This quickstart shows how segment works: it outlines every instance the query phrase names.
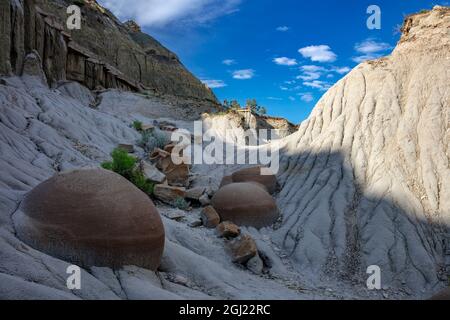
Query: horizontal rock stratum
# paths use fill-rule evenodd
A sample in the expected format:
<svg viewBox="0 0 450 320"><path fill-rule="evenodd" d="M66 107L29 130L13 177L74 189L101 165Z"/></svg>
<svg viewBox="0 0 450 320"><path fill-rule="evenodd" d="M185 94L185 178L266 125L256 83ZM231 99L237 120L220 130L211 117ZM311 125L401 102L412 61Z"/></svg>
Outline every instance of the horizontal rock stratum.
<svg viewBox="0 0 450 320"><path fill-rule="evenodd" d="M68 30L66 24L68 17L66 10L75 1L63 0L56 1L44 0L1 0L0 7L0 74L21 74L24 57L35 50L42 59L45 73L51 85L67 79L81 82L92 90L98 87L116 87L129 90L145 89L160 94L212 103L214 107L218 101L212 92L184 67L176 55L161 45L158 41L134 27L130 27L130 23L123 24L108 10L98 5L96 1L77 1L83 16L81 30Z"/></svg>

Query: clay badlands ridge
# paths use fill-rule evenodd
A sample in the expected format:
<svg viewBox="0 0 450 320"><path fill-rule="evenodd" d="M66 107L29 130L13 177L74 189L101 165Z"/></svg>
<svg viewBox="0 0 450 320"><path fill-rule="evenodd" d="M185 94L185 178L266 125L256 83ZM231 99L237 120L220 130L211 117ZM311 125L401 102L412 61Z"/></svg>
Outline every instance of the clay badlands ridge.
<svg viewBox="0 0 450 320"><path fill-rule="evenodd" d="M317 104L309 118L294 128L283 120L252 116L247 125L254 128L284 127L293 133L277 141L280 151L280 169L276 176L261 177L242 166L209 165L176 166L167 156L173 146L160 143L175 128L192 129L192 120L203 119L205 129L212 128L220 135L225 129L242 127L240 115L216 113L221 108L213 94L182 66L177 57L131 23L123 24L94 1L86 1L82 8L87 27L78 32L64 30L61 20L68 1L39 1L7 0L0 3L0 107L0 299L405 299L428 298L447 287L450 271L450 177L449 160L450 8L440 7L405 18L400 41L390 56L362 63L330 89ZM138 160L137 170L156 184L150 197L119 175L99 167L119 145ZM80 290L68 290L66 268L75 263L82 266ZM381 267L382 289L368 291L366 270L371 264ZM144 134L160 148L141 142ZM145 126L137 130L130 125L137 120ZM104 39L116 39L106 44Z"/></svg>

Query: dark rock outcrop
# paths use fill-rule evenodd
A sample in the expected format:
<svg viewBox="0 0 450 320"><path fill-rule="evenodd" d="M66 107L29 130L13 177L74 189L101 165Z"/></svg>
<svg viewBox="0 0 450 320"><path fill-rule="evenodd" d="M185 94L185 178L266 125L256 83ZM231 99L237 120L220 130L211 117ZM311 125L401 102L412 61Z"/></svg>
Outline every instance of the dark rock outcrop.
<svg viewBox="0 0 450 320"><path fill-rule="evenodd" d="M65 79L81 82L90 89L105 88L117 88L127 90L152 92L157 94L170 95L182 98L211 103L217 106L217 101L211 90L206 87L183 66L176 55L165 48L153 38L141 32L139 26L130 22L123 24L110 12L93 1L76 1L81 6L82 18L81 30L67 30L65 23L68 17L66 10L75 1L63 0L1 0L0 7L0 74L7 75L14 73L21 75L24 57L35 49L42 60L45 73L51 86Z"/></svg>
<svg viewBox="0 0 450 320"><path fill-rule="evenodd" d="M165 242L165 232L159 213L149 198L124 178L114 173L101 169L71 171L59 174L35 187L23 200L18 211L13 216L15 228L20 239L36 249L61 259L72 262L84 267L118 267L126 265L134 265L154 270L159 266Z"/></svg>

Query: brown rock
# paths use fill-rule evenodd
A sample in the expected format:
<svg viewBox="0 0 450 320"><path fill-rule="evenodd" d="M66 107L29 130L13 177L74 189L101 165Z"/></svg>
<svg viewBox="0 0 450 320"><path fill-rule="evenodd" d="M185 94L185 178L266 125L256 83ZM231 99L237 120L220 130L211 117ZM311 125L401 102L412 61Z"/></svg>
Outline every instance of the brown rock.
<svg viewBox="0 0 450 320"><path fill-rule="evenodd" d="M211 206L206 206L201 212L201 219L203 223L204 226L208 228L215 228L220 222L220 218L215 209Z"/></svg>
<svg viewBox="0 0 450 320"><path fill-rule="evenodd" d="M159 184L155 186L154 191L154 196L158 199L162 201L170 204L174 203L175 200L179 198L185 198L186 196L185 188L179 187L175 187L167 185L161 184Z"/></svg>
<svg viewBox="0 0 450 320"><path fill-rule="evenodd" d="M227 185L233 183L233 179L232 176L224 176L221 181L220 186L221 189L222 187Z"/></svg>
<svg viewBox="0 0 450 320"><path fill-rule="evenodd" d="M218 225L216 229L219 236L219 237L223 237L228 239L231 238L235 238L239 236L240 234L240 228L236 225L229 221L224 221Z"/></svg>
<svg viewBox="0 0 450 320"><path fill-rule="evenodd" d="M206 191L206 187L194 187L196 188L192 188L186 191L186 198L199 201L199 200Z"/></svg>
<svg viewBox="0 0 450 320"><path fill-rule="evenodd" d="M233 183L223 187L212 197L212 205L218 212L222 220L227 221L232 221L238 225L251 226L258 228L265 227L271 225L278 219L279 213L277 206L273 198L261 187L253 183Z"/></svg>
<svg viewBox="0 0 450 320"><path fill-rule="evenodd" d="M207 206L211 204L211 201L208 195L207 194L203 194L199 199L199 203L200 202L202 206Z"/></svg>
<svg viewBox="0 0 450 320"><path fill-rule="evenodd" d="M170 165L162 172L165 174L169 184L175 186L179 186L183 187L189 185L189 172L190 174L189 166L186 164L175 165L170 161Z"/></svg>
<svg viewBox="0 0 450 320"><path fill-rule="evenodd" d="M120 144L119 143L118 148L123 150L129 153L134 153L134 146L130 144Z"/></svg>
<svg viewBox="0 0 450 320"><path fill-rule="evenodd" d="M90 169L88 170L77 170L59 174L40 184L28 193L13 217L15 228L20 239L34 248L64 260L86 267L94 266L115 268L125 265L133 265L156 270L160 263L163 251L165 237L164 228L157 210L150 199L133 185L121 176L103 169Z"/></svg>
<svg viewBox="0 0 450 320"><path fill-rule="evenodd" d="M172 162L171 153L164 150L158 148L153 151L150 157L151 160L156 161L156 167L162 171L166 176L168 183L171 185L184 187L189 185L189 174L190 172L188 164L181 164L177 165Z"/></svg>
<svg viewBox="0 0 450 320"><path fill-rule="evenodd" d="M141 127L143 132L150 132L154 130L155 128L155 126L151 124L142 124L142 126Z"/></svg>
<svg viewBox="0 0 450 320"><path fill-rule="evenodd" d="M263 273L264 267L264 263L259 254L257 254L249 260L246 265L247 269L257 275L261 275Z"/></svg>
<svg viewBox="0 0 450 320"><path fill-rule="evenodd" d="M436 294L432 297L431 296L430 300L450 300L450 287L449 287L442 290Z"/></svg>
<svg viewBox="0 0 450 320"><path fill-rule="evenodd" d="M233 262L242 264L246 264L249 260L256 256L258 253L257 247L255 241L248 235L243 235L243 236L235 240L230 243L230 248L232 256Z"/></svg>
<svg viewBox="0 0 450 320"><path fill-rule="evenodd" d="M160 184L164 182L166 180L166 176L161 172L153 165L147 162L144 161L141 163L141 167L142 171L146 178L153 182L160 183Z"/></svg>
<svg viewBox="0 0 450 320"><path fill-rule="evenodd" d="M261 166L255 166L257 167L246 168L233 173L231 177L233 182L255 182L259 183L265 187L270 194L276 193L277 187L277 181L276 176L272 174L270 175L261 175ZM265 169L269 170L268 168Z"/></svg>

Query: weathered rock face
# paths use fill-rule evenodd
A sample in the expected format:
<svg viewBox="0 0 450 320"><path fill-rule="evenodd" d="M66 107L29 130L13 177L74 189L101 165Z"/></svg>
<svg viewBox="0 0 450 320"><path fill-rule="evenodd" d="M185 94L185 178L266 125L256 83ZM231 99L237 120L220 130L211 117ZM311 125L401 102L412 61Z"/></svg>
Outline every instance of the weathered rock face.
<svg viewBox="0 0 450 320"><path fill-rule="evenodd" d="M67 79L81 82L91 89L99 87L110 88L120 88L128 90L149 90L156 93L210 102L210 107L216 105L217 101L212 91L207 88L184 67L176 56L151 37L141 32L138 26L130 23L122 24L112 13L98 5L95 1L80 3L83 17L81 30L68 30L65 23L68 17L65 9L74 2L67 0L5 0L0 3L0 74L21 73L23 58L33 50L37 51L42 60L45 72L50 84Z"/></svg>
<svg viewBox="0 0 450 320"><path fill-rule="evenodd" d="M155 207L149 198L125 179L114 173L100 169L70 171L57 175L34 188L23 200L19 209L13 217L18 237L31 246L56 257L86 267L96 266L103 267L118 267L126 265L135 265L154 270L159 266L164 247L165 235L161 219Z"/></svg>
<svg viewBox="0 0 450 320"><path fill-rule="evenodd" d="M299 270L321 271L340 280L367 281L366 269L371 265L378 265L382 271L382 286L394 288L402 287L413 294L433 290L447 282L450 268L449 250L450 206L449 128L450 120L450 58L450 8L435 7L432 11L407 17L401 41L390 56L362 63L326 93L318 103L309 118L301 124L298 132L287 139L283 148L278 180L282 187L277 203L283 210L283 222L275 237L277 243L291 253Z"/></svg>
<svg viewBox="0 0 450 320"><path fill-rule="evenodd" d="M262 187L252 183L232 183L221 188L212 198L212 205L219 214L223 221L230 221L238 225L251 226L256 228L260 228L272 225L277 219L279 215L278 209L276 204L272 197Z"/></svg>

